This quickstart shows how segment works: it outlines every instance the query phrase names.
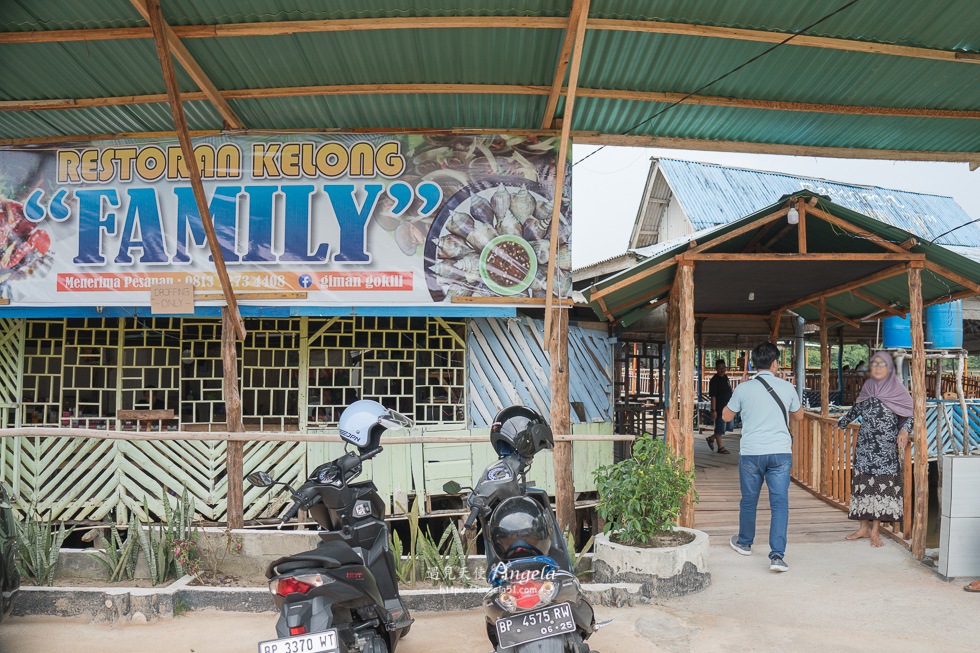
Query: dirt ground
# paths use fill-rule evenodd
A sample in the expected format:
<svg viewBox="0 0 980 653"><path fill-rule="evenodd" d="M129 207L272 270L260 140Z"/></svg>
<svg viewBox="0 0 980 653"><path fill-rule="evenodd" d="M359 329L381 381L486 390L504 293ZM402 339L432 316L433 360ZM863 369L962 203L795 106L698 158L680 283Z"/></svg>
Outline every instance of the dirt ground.
<svg viewBox="0 0 980 653"><path fill-rule="evenodd" d="M722 653L757 651L820 653L827 651L908 653L925 651L976 652L979 633L980 595L963 592L964 579L949 584L908 557L904 549L889 541L883 549L872 549L865 541L790 546L786 556L792 570L783 574L770 573L764 553L743 557L723 546L710 549L713 584L704 592L658 605L618 609L597 607L597 620L616 619L591 639L592 648L603 653L671 652ZM64 619L16 618L0 625L1 653L32 653L41 650L106 653L157 651L180 653L215 653L255 651L257 642L273 637L275 614L194 613L148 625L111 626ZM399 646L398 653L485 653L489 650L480 610L460 613L419 614L410 636Z"/></svg>

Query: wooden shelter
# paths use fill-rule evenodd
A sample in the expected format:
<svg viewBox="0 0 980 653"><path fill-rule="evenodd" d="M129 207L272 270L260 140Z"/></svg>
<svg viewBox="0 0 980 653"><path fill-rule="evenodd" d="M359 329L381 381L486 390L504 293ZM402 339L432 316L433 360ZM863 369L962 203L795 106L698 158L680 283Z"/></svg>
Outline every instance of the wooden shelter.
<svg viewBox="0 0 980 653"><path fill-rule="evenodd" d="M585 294L596 313L613 323L630 324L663 303L668 303L668 437L689 464L693 459L695 318L725 318L734 316L767 321L774 341L787 314L799 315L819 325L821 337L821 414L825 418L829 412L829 370L828 327L841 322L852 324L894 315L910 315L912 332L912 381L916 427L914 439L915 474L914 507L907 504L907 514L912 514L911 550L916 557L924 555L927 506L926 387L922 307L980 293L980 264L931 243L920 243L910 234L837 205L808 191L802 191L743 219L704 232L588 289ZM681 523L692 524L694 507L685 503ZM758 244L769 235L768 247Z"/></svg>

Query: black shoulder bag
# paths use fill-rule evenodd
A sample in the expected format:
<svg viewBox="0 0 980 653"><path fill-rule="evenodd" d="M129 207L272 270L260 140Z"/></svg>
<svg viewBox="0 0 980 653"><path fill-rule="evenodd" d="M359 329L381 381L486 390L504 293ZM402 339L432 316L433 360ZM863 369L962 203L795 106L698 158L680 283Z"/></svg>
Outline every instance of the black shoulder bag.
<svg viewBox="0 0 980 653"><path fill-rule="evenodd" d="M789 416L787 410L778 395L770 385L760 376L754 377L761 382L778 405L783 414L786 425L792 439L793 435L791 429L789 429Z"/></svg>

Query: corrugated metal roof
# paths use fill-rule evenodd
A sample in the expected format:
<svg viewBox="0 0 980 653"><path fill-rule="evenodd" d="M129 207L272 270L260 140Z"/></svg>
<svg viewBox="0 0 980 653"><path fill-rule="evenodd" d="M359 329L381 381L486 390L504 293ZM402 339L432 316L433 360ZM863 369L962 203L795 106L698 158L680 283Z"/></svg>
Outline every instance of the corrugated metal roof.
<svg viewBox="0 0 980 653"><path fill-rule="evenodd" d="M952 228L970 222L971 218L952 198L877 187L848 184L781 173L758 171L665 158L659 160L659 166L696 231L733 221L773 203L781 197L804 189L830 197L834 203L904 230L923 238L931 239ZM940 243L980 247L980 225L970 224L942 238Z"/></svg>
<svg viewBox="0 0 980 653"><path fill-rule="evenodd" d="M185 45L219 90L284 86L380 83L501 84L549 86L553 80L563 29L404 29L241 37L185 39ZM699 139L813 146L932 151L979 152L980 134L976 120L863 116L690 105L676 106L658 119L628 131L666 106L661 103L580 97L572 123L573 129ZM788 45L711 86L705 93L736 98L866 106L980 110L980 65ZM391 95L334 98L242 99L234 103L249 128L444 128L533 129L540 126L545 102L541 96L501 95ZM689 93L771 47L766 43L719 38L592 29L586 35L579 85L584 88ZM164 92L151 39L1 45L0 64L5 73L0 99L17 100L122 96ZM382 0L354 3L324 3L313 0L167 0L163 14L174 25L425 16L567 16L572 0ZM949 0L940 7L917 0L864 0L806 33L817 36L980 53L980 4L974 0ZM608 0L591 5L591 19L654 20L788 33L805 27L837 7L824 2L791 4L781 0ZM18 31L143 26L144 22L128 0L52 1L12 0L0 14L0 31ZM7 112L0 113L0 138L71 135L99 131L171 129L167 112L124 107L49 110L33 119ZM220 129L222 122L214 111L188 117L192 129ZM192 90L194 85L181 73L181 89Z"/></svg>
<svg viewBox="0 0 980 653"><path fill-rule="evenodd" d="M658 271L650 274L650 269L669 262L695 238L702 245L776 211L782 203L775 203L740 219L636 252L651 256L628 270L599 282L583 292L594 310L603 320L608 312L615 321L628 325L647 314L651 303L666 296L668 286L673 282L677 267L676 263L668 264ZM844 263L848 253L881 253L881 246L866 238L854 236L814 215L806 219L808 252L842 253ZM949 248L924 242L910 249L912 253L925 254L927 260L976 283L980 283L980 260L965 256ZM904 243L912 234L818 197L817 207L885 241ZM866 285L862 289L886 304L909 306L908 282L904 273ZM921 276L923 301L930 302L966 290L965 286L925 268ZM877 306L846 292L827 298L828 310L844 317L859 319L874 313ZM741 253L755 233L749 231L711 248L715 252ZM796 251L797 233L792 229L769 247L774 252L792 253ZM804 297L836 285L814 276L801 278L812 288ZM809 320L818 318L817 308L808 305L792 309ZM814 193L805 190L794 193L796 197L817 197ZM740 313L758 313L750 302ZM617 289L600 293L613 285ZM866 272L858 274L855 280L865 276ZM739 264L731 263L733 269Z"/></svg>

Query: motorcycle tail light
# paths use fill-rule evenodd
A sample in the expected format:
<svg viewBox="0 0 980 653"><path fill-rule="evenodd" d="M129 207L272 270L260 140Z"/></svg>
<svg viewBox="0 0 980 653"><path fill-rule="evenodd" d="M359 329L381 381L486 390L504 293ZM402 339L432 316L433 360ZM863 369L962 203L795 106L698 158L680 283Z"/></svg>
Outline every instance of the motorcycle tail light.
<svg viewBox="0 0 980 653"><path fill-rule="evenodd" d="M542 603L540 593L544 583L537 581L524 581L526 582L516 583L510 587L510 593L515 596L517 608L530 609Z"/></svg>
<svg viewBox="0 0 980 653"><path fill-rule="evenodd" d="M319 574L311 574L307 575L292 577L283 577L270 581L270 593L282 596L295 593L307 593L312 589L333 581L330 577L325 578Z"/></svg>
<svg viewBox="0 0 980 653"><path fill-rule="evenodd" d="M510 612L515 612L517 608L517 600L513 595L507 592L505 592L500 594L497 600L501 607Z"/></svg>
<svg viewBox="0 0 980 653"><path fill-rule="evenodd" d="M542 604L546 604L552 602L557 595L559 590L559 586L557 583L550 581L545 581L540 587L538 592L539 602Z"/></svg>

